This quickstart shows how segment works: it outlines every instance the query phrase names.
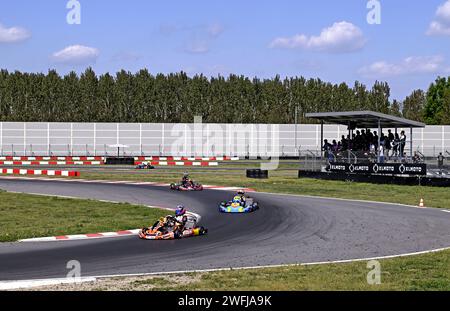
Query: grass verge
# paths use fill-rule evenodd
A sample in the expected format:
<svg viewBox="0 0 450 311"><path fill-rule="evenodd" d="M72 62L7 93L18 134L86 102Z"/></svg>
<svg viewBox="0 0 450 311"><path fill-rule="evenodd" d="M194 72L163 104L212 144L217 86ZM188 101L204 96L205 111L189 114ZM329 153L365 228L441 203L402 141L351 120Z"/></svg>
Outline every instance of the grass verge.
<svg viewBox="0 0 450 311"><path fill-rule="evenodd" d="M0 242L8 242L26 238L102 232L114 231L139 228L148 225L161 216L167 215L167 211L145 207L140 205L107 203L93 200L69 199L64 198L12 193L0 191Z"/></svg>
<svg viewBox="0 0 450 311"><path fill-rule="evenodd" d="M360 262L303 266L226 271L202 273L194 273L162 276L118 277L110 279L100 279L94 283L88 283L52 286L39 289L52 290L92 290L96 291L113 290L148 290L165 291L169 290L182 291L210 291L214 290L233 291L314 291L318 290L333 291L339 290L350 291L358 290L371 291L393 290L398 291L417 291L428 290L450 291L450 249L439 252L407 257L380 260L381 284L368 285L367 277L372 268L367 268L367 262Z"/></svg>

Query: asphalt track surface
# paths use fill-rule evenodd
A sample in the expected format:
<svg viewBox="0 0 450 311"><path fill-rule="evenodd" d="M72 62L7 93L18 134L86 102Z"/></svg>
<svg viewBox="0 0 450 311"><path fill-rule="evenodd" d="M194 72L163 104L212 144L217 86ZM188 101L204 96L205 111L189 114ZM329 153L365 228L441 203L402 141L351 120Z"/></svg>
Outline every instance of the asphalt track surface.
<svg viewBox="0 0 450 311"><path fill-rule="evenodd" d="M217 203L230 198L231 192L208 190L201 192L174 192L162 187L134 185L26 180L8 180L0 178L0 188L5 190L70 196L172 207L182 203L191 210L202 215L202 224L209 229L209 235L173 241L143 241L134 236L77 241L29 243L0 243L0 280L17 280L66 277L68 270L65 265L71 260L80 260L82 277L94 276L175 271L315 262L367 258L402 254L450 247L450 214L437 209L420 209L397 205L257 193L251 195L261 204L261 209L253 214L239 215L225 215L218 212ZM155 220L149 218L148 222L147 226Z"/></svg>

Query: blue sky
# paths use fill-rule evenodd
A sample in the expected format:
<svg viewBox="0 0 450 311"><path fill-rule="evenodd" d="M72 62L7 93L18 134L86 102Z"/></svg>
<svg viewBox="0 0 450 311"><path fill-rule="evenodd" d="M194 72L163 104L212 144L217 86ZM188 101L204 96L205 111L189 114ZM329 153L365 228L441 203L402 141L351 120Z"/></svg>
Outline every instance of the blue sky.
<svg viewBox="0 0 450 311"><path fill-rule="evenodd" d="M450 0L409 1L405 0L381 0L381 25L370 25L367 21L367 0L347 0L343 1L321 0L312 1L294 0L277 1L251 0L242 1L170 0L165 1L133 0L127 1L81 0L81 25L69 25L66 21L68 0L43 0L37 1L13 0L0 2L0 68L32 72L45 72L52 67L62 74L72 70L81 71L91 65L97 73L112 72L123 69L133 72L145 67L153 73L186 71L190 74L202 73L208 76L233 73L266 78L276 75L313 77L336 83L346 82L352 85L356 79L371 86L376 79L390 82L393 98L402 99L416 88L426 88L437 76L450 74Z"/></svg>

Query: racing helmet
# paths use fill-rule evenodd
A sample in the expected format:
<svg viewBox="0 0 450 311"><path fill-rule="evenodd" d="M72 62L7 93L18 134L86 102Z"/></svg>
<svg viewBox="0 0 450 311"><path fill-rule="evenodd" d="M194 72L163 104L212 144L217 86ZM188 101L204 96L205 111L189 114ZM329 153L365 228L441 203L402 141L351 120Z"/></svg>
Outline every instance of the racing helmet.
<svg viewBox="0 0 450 311"><path fill-rule="evenodd" d="M244 190L240 190L236 193L239 195L242 196L246 195L245 194Z"/></svg>
<svg viewBox="0 0 450 311"><path fill-rule="evenodd" d="M175 213L176 216L182 216L186 214L186 208L182 205L178 205L176 210Z"/></svg>

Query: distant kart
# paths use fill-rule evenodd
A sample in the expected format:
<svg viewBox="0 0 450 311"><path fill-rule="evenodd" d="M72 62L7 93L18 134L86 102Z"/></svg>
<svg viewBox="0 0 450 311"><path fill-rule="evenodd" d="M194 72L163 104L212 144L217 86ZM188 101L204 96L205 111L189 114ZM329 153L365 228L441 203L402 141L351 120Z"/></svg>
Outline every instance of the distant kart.
<svg viewBox="0 0 450 311"><path fill-rule="evenodd" d="M185 227L181 231L176 227L175 222L169 216L169 220L165 224L161 224L158 220L152 227L144 228L139 232L139 238L149 240L171 240L184 238L189 237L197 236L206 235L208 231L207 229L201 226L197 226L197 219L189 214Z"/></svg>
<svg viewBox="0 0 450 311"><path fill-rule="evenodd" d="M153 169L156 168L152 165L148 163L149 164L142 163L137 165L136 165L135 169Z"/></svg>
<svg viewBox="0 0 450 311"><path fill-rule="evenodd" d="M181 183L173 183L170 185L170 189L172 190L185 191L201 191L203 190L203 186L201 184L194 182L192 184L188 184L184 185Z"/></svg>
<svg viewBox="0 0 450 311"><path fill-rule="evenodd" d="M250 213L255 211L259 209L259 206L257 202L256 202L251 198L247 198L245 202L241 201L243 200L238 200L234 199L231 201L226 201L222 202L219 206L219 211L222 213Z"/></svg>

